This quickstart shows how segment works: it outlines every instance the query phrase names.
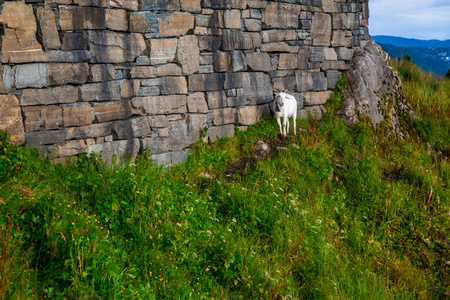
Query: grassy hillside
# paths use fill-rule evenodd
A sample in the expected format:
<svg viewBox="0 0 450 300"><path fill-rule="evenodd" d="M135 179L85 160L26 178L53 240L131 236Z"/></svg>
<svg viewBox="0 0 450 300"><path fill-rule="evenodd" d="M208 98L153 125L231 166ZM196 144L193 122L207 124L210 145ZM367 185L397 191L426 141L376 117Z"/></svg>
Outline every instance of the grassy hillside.
<svg viewBox="0 0 450 300"><path fill-rule="evenodd" d="M231 139L223 139L212 145L197 143L195 152L186 163L167 170L156 168L146 156L122 167L108 167L97 157L78 156L70 166L55 165L40 159L36 151L11 145L5 136L0 137L0 215L1 233L0 288L6 299L315 299L426 299L443 297L450 292L450 221L449 164L434 149L441 151L448 145L448 134L439 122L448 122L448 104L441 104L440 84L448 89L449 82L437 81L438 86L426 100L416 99L414 104L420 116L417 126L421 137L381 147L377 142L378 134L363 124L350 128L333 114L345 90L345 80L341 82L328 106L330 113L321 121L299 120L300 134L285 139L279 138L275 120L264 120ZM261 139L271 146L272 151L263 159L254 159L254 145ZM412 84L419 94L422 86L428 91L428 85ZM415 81L414 69L408 69ZM427 150L426 141L433 145Z"/></svg>

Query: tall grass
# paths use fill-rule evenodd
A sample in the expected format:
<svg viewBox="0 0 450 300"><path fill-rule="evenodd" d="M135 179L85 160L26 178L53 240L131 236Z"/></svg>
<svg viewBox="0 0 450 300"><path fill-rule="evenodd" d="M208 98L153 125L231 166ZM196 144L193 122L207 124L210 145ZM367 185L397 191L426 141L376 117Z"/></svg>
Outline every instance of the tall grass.
<svg viewBox="0 0 450 300"><path fill-rule="evenodd" d="M68 167L39 159L37 151L12 145L3 134L0 139L0 212L0 224L4 227L10 217L18 224L10 228L18 247L13 255L9 250L8 259L15 258L5 298L10 299L363 299L427 299L443 297L450 291L448 235L450 228L449 164L444 161L436 161L423 145L414 141L402 141L387 155L378 153L371 129L362 125L350 128L341 120L330 114L323 121L299 120L300 135L280 139L275 120L264 120L231 139L222 139L211 145L199 142L194 153L187 162L170 169L156 168L147 156L140 156L134 164L111 166L102 162L99 157L79 156ZM252 148L258 139L271 145L273 152L264 160L254 160ZM345 86L341 84L332 102L337 105Z"/></svg>
<svg viewBox="0 0 450 300"><path fill-rule="evenodd" d="M424 72L416 65L411 61L393 60L393 66L398 70L402 80L402 91L412 105L413 109L417 115L416 126L423 139L431 144L432 147L440 150L449 151L450 147L450 80L447 78L443 78L431 73Z"/></svg>

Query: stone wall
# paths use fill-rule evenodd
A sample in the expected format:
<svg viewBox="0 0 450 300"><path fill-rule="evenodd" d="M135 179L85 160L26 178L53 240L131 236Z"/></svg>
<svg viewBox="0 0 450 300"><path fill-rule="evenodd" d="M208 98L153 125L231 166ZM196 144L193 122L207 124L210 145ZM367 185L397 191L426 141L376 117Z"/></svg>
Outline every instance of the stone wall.
<svg viewBox="0 0 450 300"><path fill-rule="evenodd" d="M321 114L321 105L326 102L340 74L349 68L354 53L362 51L367 42L368 0L67 0L2 1L0 19L3 33L1 37L0 128L11 132L15 143L39 148L40 153L56 160L86 152L90 153L102 151L105 155L124 154L132 156L147 147L160 163L170 164L185 156L183 150L199 139L207 127L206 135L212 140L222 136L233 136L235 125L246 126L257 122L262 115L270 113L269 102L273 100L273 89L288 90L296 96L303 116L307 112Z"/></svg>

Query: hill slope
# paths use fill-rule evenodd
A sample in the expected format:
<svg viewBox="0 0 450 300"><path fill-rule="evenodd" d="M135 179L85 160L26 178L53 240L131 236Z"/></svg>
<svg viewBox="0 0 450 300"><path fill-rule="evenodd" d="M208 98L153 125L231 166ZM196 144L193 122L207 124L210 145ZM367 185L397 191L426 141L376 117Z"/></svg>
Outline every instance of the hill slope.
<svg viewBox="0 0 450 300"><path fill-rule="evenodd" d="M196 152L186 163L167 170L155 168L147 156L140 156L134 164L112 168L100 162L98 157L79 157L69 166L55 165L41 159L36 151L11 145L3 135L0 139L0 229L10 242L1 244L4 261L0 266L0 275L12 273L2 284L2 292L10 299L40 295L54 299L297 299L309 298L330 299L427 299L443 297L449 293L450 225L449 164L423 143L431 141L427 135L389 144L378 143L379 133L363 123L351 128L333 114L343 97L346 82L342 80L327 107L329 111L323 121L299 120L299 135L279 138L275 120L264 120L231 139L223 139L212 145L198 143ZM255 146L264 140L272 150L265 155L255 156ZM430 119L449 119L439 105ZM426 118L429 103L419 103Z"/></svg>

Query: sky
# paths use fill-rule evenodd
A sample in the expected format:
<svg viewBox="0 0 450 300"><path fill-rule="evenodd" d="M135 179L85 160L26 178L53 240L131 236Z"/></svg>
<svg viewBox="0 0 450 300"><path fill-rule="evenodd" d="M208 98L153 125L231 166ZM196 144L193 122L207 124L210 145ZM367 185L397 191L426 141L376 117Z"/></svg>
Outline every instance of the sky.
<svg viewBox="0 0 450 300"><path fill-rule="evenodd" d="M369 10L370 14L369 25L369 31L371 35L386 35L429 40L434 39L445 40L450 39L450 0L369 0Z"/></svg>

